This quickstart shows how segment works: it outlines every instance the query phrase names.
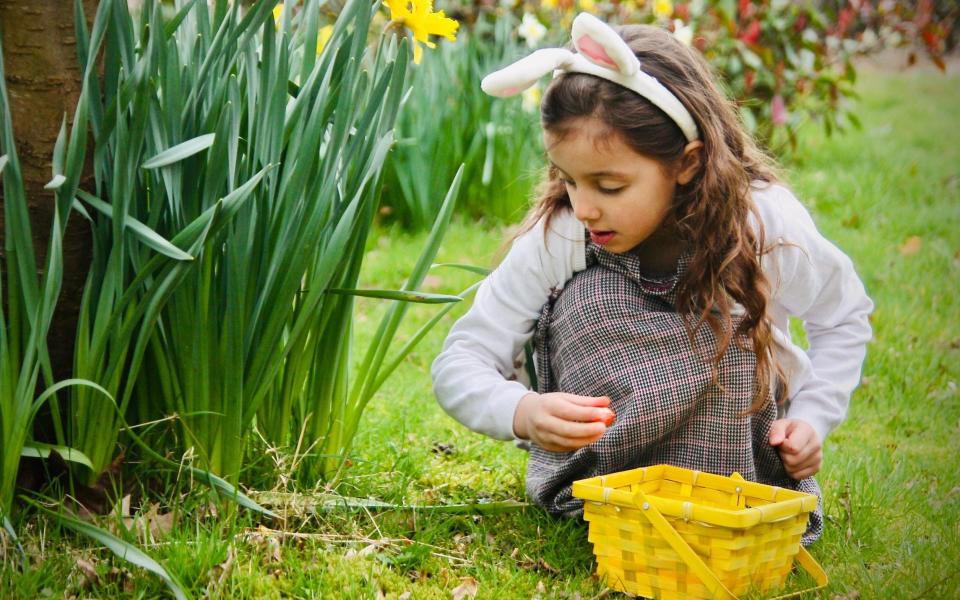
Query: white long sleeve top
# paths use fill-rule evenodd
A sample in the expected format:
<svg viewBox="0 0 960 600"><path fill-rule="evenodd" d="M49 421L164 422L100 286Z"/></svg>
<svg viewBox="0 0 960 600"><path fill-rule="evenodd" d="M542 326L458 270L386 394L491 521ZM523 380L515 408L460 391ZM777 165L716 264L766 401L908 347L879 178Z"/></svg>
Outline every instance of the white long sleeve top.
<svg viewBox="0 0 960 600"><path fill-rule="evenodd" d="M868 318L874 306L847 256L819 233L807 210L788 189L779 184L755 186L752 193L770 250L760 261L772 288L768 311L774 327L774 356L786 373L789 391L786 417L809 422L823 440L846 417L851 394L858 384L868 342L873 334ZM585 269L585 227L568 209L555 214L547 230L543 220L515 240L502 263L481 284L471 309L455 323L432 367L434 392L444 410L468 428L500 440L514 439L513 415L521 398L531 391L524 384L512 379L516 359L531 336L541 309L553 289L563 287L574 273ZM787 322L791 315L803 320L810 348L805 351L791 341Z"/></svg>

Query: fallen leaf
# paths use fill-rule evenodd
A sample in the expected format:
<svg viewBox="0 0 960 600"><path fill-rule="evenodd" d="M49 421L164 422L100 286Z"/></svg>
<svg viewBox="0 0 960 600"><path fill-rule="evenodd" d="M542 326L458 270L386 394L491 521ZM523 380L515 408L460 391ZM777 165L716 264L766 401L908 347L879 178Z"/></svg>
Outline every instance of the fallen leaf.
<svg viewBox="0 0 960 600"><path fill-rule="evenodd" d="M235 560L236 555L234 545L228 545L227 555L224 561L218 565L214 566L208 573L208 577L215 580L215 585L218 586L222 585L226 580L232 570Z"/></svg>
<svg viewBox="0 0 960 600"><path fill-rule="evenodd" d="M410 591L406 591L404 592L398 596L398 600L409 600L412 596L412 592Z"/></svg>
<svg viewBox="0 0 960 600"><path fill-rule="evenodd" d="M261 525L256 531L249 531L245 536L245 540L252 545L268 552L266 559L269 562L280 562L282 558L281 555L281 544L279 539L268 529ZM347 558L351 554L347 552Z"/></svg>
<svg viewBox="0 0 960 600"><path fill-rule="evenodd" d="M901 255L906 256L911 256L919 252L922 247L922 239L918 236L912 236L903 241L905 242L897 248Z"/></svg>
<svg viewBox="0 0 960 600"><path fill-rule="evenodd" d="M386 544L388 542L378 540L369 544L362 549L358 552L358 556L367 556L373 553Z"/></svg>
<svg viewBox="0 0 960 600"><path fill-rule="evenodd" d="M452 600L462 600L465 598L475 598L478 591L478 581L472 577L460 577L460 584L452 592Z"/></svg>
<svg viewBox="0 0 960 600"><path fill-rule="evenodd" d="M537 584L535 588L535 592L531 599L532 600L543 600L543 596L546 592L546 588L542 581L538 580Z"/></svg>
<svg viewBox="0 0 960 600"><path fill-rule="evenodd" d="M82 575L83 575L85 583L94 586L99 585L99 577L93 563L82 558L76 558L75 565Z"/></svg>
<svg viewBox="0 0 960 600"><path fill-rule="evenodd" d="M151 503L145 511L141 511L139 515L131 517L127 516L123 517L124 524L129 529L135 529L139 535L143 536L149 541L154 541L166 535L172 530L174 523L174 516L173 512L159 513L160 506L156 503Z"/></svg>

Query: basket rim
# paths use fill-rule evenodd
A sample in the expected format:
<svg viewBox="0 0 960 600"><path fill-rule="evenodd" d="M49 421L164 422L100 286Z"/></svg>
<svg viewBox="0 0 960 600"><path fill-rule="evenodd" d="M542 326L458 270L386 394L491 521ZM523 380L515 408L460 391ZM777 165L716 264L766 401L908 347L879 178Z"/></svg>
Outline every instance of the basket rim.
<svg viewBox="0 0 960 600"><path fill-rule="evenodd" d="M625 508L641 509L644 502L651 502L663 515L733 528L745 528L761 523L767 523L785 520L816 509L818 498L812 494L745 480L737 473L725 476L665 464L661 464L608 474L575 481L573 485L573 496L595 504L608 504ZM655 493L629 492L629 485L658 480L667 480L686 486L712 489L760 501L762 505L739 508L724 508L709 506L700 503L694 498L688 501L662 497Z"/></svg>

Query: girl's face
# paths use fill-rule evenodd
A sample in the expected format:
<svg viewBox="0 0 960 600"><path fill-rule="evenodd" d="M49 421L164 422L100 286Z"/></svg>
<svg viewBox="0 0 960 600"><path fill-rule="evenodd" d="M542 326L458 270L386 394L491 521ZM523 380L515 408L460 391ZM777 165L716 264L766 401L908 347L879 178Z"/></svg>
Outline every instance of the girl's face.
<svg viewBox="0 0 960 600"><path fill-rule="evenodd" d="M547 154L564 182L576 217L589 228L592 240L610 252L623 253L634 249L658 230L670 211L678 178L670 175L658 161L636 152L598 120L592 117L584 117L571 122L562 137L546 130L544 137Z"/></svg>

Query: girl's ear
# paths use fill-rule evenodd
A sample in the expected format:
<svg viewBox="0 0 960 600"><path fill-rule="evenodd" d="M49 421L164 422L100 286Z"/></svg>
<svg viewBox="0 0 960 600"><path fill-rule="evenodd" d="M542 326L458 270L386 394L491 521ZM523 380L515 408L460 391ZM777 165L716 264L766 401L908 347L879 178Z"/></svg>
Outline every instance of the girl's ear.
<svg viewBox="0 0 960 600"><path fill-rule="evenodd" d="M681 160L679 169L676 176L677 184L681 185L685 185L691 181L699 171L701 167L703 159L703 143L699 140L694 140L685 146Z"/></svg>

